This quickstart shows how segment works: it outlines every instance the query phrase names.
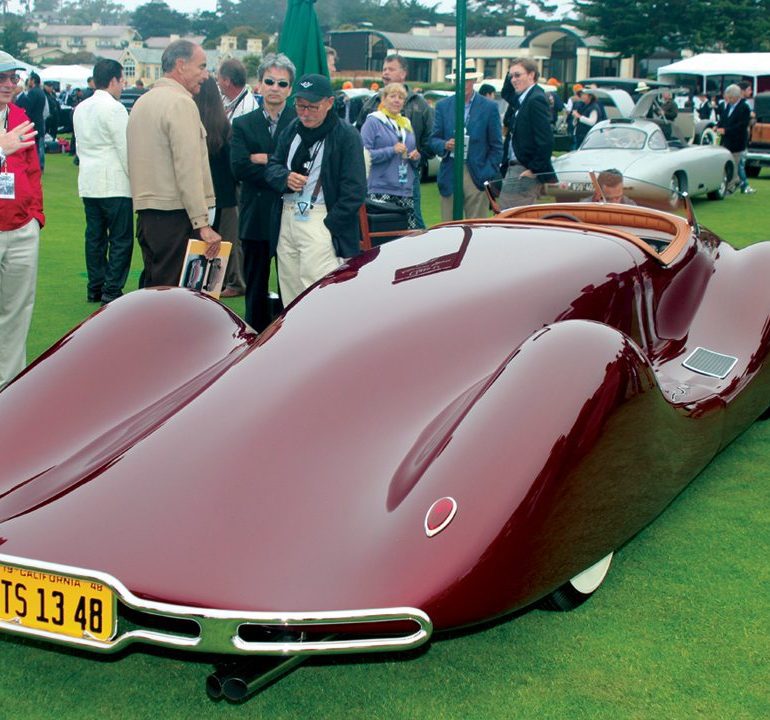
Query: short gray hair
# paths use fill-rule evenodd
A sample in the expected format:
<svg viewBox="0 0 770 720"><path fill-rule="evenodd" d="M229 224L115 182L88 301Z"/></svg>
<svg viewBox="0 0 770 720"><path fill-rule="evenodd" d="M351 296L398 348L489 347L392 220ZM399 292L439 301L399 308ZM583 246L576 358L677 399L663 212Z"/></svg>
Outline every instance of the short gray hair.
<svg viewBox="0 0 770 720"><path fill-rule="evenodd" d="M725 97L736 98L741 97L742 93L741 88L736 84L731 84L726 87L723 93Z"/></svg>
<svg viewBox="0 0 770 720"><path fill-rule="evenodd" d="M257 73L258 79L261 82L266 71L272 68L282 69L287 71L289 75L291 84L293 85L296 73L296 68L292 61L283 53L269 53L263 57L261 64L259 65Z"/></svg>
<svg viewBox="0 0 770 720"><path fill-rule="evenodd" d="M173 71L176 65L177 60L182 59L186 61L190 60L197 46L196 44L188 40L179 39L172 42L167 46L162 55L161 62L162 72L169 73Z"/></svg>

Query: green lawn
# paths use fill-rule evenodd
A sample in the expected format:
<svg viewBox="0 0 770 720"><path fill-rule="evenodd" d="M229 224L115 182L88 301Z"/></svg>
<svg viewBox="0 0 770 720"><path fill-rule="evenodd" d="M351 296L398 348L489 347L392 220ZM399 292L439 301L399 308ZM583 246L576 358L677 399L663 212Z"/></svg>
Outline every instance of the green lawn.
<svg viewBox="0 0 770 720"><path fill-rule="evenodd" d="M754 719L770 717L770 486L767 468L770 455L770 423L757 423L715 459L657 521L618 552L606 583L591 601L567 615L535 610L484 629L432 643L427 649L408 655L312 661L241 707L208 701L202 684L211 666L198 661L137 648L114 659L14 639L0 638L0 720L35 718L256 718L375 719L494 718L541 719ZM29 345L30 360L96 308L86 303L82 208L76 193L76 172L69 158L51 155L47 160L45 195L48 223L42 237L38 296ZM762 177L753 181L757 195L731 197L721 203L697 202L699 220L739 247L770 236L770 181ZM426 220L439 220L435 183L424 187ZM137 251L130 283L135 288L140 261ZM659 437L662 452L677 452ZM227 303L242 312L241 298Z"/></svg>

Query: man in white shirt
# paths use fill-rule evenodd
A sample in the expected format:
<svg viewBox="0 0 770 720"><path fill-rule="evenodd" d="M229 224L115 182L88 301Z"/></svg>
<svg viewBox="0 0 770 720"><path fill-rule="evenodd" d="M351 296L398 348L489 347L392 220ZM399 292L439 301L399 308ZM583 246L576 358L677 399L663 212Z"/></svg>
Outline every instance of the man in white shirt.
<svg viewBox="0 0 770 720"><path fill-rule="evenodd" d="M217 80L223 99L226 114L231 123L234 119L250 112L258 108L257 100L246 82L246 68L238 59L232 58L222 62L217 73Z"/></svg>
<svg viewBox="0 0 770 720"><path fill-rule="evenodd" d="M105 304L121 296L130 267L133 245L133 212L128 172L127 141L126 131L129 114L119 101L124 83L122 66L115 60L100 59L94 67L93 76L96 89L94 94L77 106L73 116L74 131L78 139L77 152L79 159L78 191L84 202L86 220L85 239L85 253L88 278L87 301Z"/></svg>

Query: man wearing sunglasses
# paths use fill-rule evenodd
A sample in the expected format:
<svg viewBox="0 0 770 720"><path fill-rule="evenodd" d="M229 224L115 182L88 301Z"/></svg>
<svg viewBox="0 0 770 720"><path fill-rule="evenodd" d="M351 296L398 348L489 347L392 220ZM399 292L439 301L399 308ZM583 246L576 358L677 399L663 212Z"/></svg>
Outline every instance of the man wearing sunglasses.
<svg viewBox="0 0 770 720"><path fill-rule="evenodd" d="M500 95L509 103L509 108L505 115L504 124L508 129L503 146L503 161L501 170L504 180L499 201L504 208L536 203L542 183L555 181L551 159L553 144L553 131L551 123L551 110L543 89L537 84L538 76L537 65L529 58L513 59Z"/></svg>
<svg viewBox="0 0 770 720"><path fill-rule="evenodd" d="M12 103L14 92L19 80L18 71L25 67L5 51L0 51L0 389L24 368L26 361L26 340L34 305L40 228L44 225L40 164L35 141L36 131L23 110Z"/></svg>
<svg viewBox="0 0 770 720"><path fill-rule="evenodd" d="M276 250L270 239L278 235L280 194L268 185L264 176L268 160L275 150L278 136L296 117L293 107L288 107L287 102L295 75L295 66L287 56L282 54L269 54L264 57L257 74L263 101L262 107L234 120L231 147L231 165L235 178L242 183L239 205L239 235L243 248L245 283L245 320L260 333L272 320L269 297L269 280L271 260Z"/></svg>
<svg viewBox="0 0 770 720"><path fill-rule="evenodd" d="M362 141L357 131L332 112L334 97L329 77L309 73L301 77L295 87L295 107L298 117L279 137L275 153L270 157L266 173L267 182L278 192L284 195L277 249L278 274L283 303L287 305L309 286L350 258L360 253L360 233L358 212L365 199L367 188Z"/></svg>

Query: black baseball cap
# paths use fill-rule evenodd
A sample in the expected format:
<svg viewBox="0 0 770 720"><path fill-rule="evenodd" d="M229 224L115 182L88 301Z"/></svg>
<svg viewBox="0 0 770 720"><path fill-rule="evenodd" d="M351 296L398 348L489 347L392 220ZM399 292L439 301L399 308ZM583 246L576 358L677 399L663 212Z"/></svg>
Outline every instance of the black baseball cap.
<svg viewBox="0 0 770 720"><path fill-rule="evenodd" d="M323 75L317 74L305 74L295 83L294 96L305 99L311 102L316 102L334 95L329 78Z"/></svg>

